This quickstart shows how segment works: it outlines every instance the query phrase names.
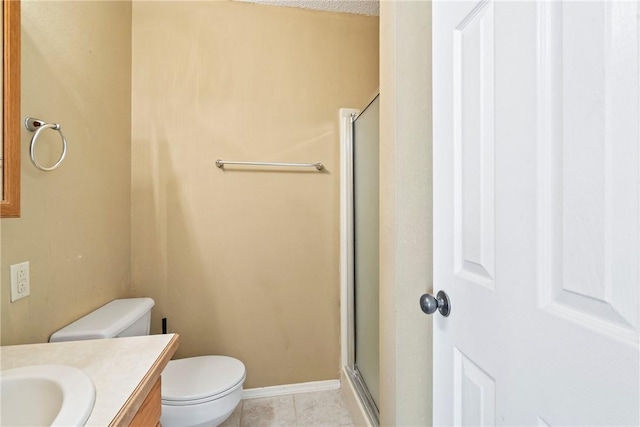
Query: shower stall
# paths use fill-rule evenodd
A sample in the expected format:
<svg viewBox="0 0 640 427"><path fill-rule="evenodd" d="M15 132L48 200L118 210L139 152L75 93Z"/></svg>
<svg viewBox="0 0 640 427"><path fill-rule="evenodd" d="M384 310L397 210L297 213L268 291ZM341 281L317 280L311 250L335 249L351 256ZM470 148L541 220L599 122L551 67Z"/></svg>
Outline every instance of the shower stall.
<svg viewBox="0 0 640 427"><path fill-rule="evenodd" d="M342 355L344 379L348 381L360 410L365 416L367 423L374 426L379 424L379 240L379 95L361 111L344 109L340 111L342 123L341 129L342 169L342 225L342 330Z"/></svg>

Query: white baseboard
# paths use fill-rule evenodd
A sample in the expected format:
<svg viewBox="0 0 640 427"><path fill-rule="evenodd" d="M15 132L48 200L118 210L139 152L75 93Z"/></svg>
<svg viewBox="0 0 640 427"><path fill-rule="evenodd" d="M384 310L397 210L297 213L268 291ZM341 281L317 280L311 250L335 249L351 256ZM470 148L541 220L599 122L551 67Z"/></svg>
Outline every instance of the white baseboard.
<svg viewBox="0 0 640 427"><path fill-rule="evenodd" d="M242 399L251 399L287 395L299 393L322 391L340 389L340 382L339 378L334 380L330 380L310 382L294 384L290 384L257 388L249 389L244 389Z"/></svg>

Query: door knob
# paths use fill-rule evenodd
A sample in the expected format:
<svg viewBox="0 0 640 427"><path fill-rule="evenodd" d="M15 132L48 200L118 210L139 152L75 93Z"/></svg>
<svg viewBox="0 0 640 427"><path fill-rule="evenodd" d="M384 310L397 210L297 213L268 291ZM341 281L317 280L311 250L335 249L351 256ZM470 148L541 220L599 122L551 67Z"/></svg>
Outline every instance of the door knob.
<svg viewBox="0 0 640 427"><path fill-rule="evenodd" d="M427 314L433 314L437 309L443 317L448 317L451 310L451 306L450 301L448 295L442 290L438 292L436 298L430 294L423 294L420 298L420 306L423 312Z"/></svg>

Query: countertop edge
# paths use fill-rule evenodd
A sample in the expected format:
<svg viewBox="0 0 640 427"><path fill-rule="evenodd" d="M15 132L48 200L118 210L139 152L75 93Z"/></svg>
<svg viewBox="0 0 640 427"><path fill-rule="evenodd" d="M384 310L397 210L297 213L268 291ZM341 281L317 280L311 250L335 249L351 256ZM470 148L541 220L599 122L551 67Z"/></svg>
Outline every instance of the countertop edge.
<svg viewBox="0 0 640 427"><path fill-rule="evenodd" d="M173 336L167 344L152 366L129 397L118 413L115 416L109 425L111 427L129 425L137 413L149 392L178 348L180 339L178 334L173 334Z"/></svg>

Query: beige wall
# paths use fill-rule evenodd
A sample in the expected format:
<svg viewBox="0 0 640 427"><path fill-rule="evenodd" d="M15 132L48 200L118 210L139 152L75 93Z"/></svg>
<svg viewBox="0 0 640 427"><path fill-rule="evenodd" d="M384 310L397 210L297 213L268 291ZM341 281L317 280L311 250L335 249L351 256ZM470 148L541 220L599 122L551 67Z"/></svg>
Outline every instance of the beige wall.
<svg viewBox="0 0 640 427"><path fill-rule="evenodd" d="M431 4L426 1L382 1L380 13L381 166L380 213L380 289L381 334L380 338L381 402L381 426L426 426L432 423L432 358L431 317L422 314L418 303L420 295L432 289L432 204L431 145L432 141L431 120Z"/></svg>
<svg viewBox="0 0 640 427"><path fill-rule="evenodd" d="M134 294L154 297L153 330L159 332L161 317L168 317L170 331L182 334L178 357L215 353L237 356L248 366L247 388L339 378L339 150L338 108L366 106L378 87L378 18L231 2L133 2L132 145L132 278ZM232 168L222 171L213 164L217 158L231 160L323 162L328 170L322 173L311 170L282 171Z"/></svg>
<svg viewBox="0 0 640 427"><path fill-rule="evenodd" d="M130 156L131 6L130 2L41 2L23 1L22 6L22 117L32 116L61 124L68 140L68 155L60 169L48 173L39 171L30 163L28 151L31 133L22 128L22 218L1 220L1 343L5 345L46 341L52 332L113 298L124 296L130 291ZM30 260L31 296L10 304L10 264ZM59 151L45 149L48 142L59 150L56 132L50 131L43 135L42 146L38 153L43 164L49 162Z"/></svg>
<svg viewBox="0 0 640 427"><path fill-rule="evenodd" d="M248 387L253 387L337 378L339 365L338 130L337 112L339 107L362 107L371 99L378 85L378 18L227 2L188 2L134 3L132 64L132 8L130 2L23 2L23 7L22 117L29 115L61 124L69 142L69 155L60 169L49 173L38 171L29 163L28 150L31 133L22 130L22 218L1 220L1 341L3 345L46 341L54 331L115 297L149 295L157 300L152 329L158 333L161 317L168 317L170 330L182 333L181 356L219 352L241 358L248 365ZM322 161L328 171L222 171L213 166L216 158L276 161ZM24 261L31 262L31 297L10 304L9 265ZM46 132L38 153L44 164L56 158L57 134Z"/></svg>

